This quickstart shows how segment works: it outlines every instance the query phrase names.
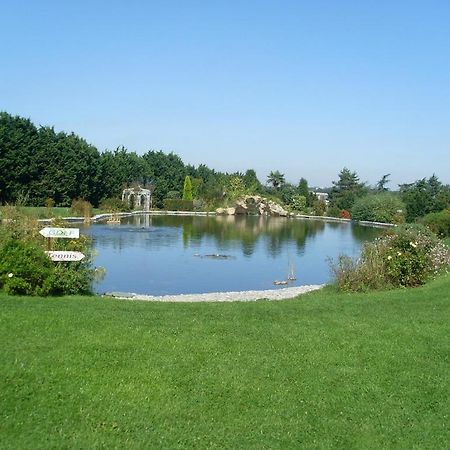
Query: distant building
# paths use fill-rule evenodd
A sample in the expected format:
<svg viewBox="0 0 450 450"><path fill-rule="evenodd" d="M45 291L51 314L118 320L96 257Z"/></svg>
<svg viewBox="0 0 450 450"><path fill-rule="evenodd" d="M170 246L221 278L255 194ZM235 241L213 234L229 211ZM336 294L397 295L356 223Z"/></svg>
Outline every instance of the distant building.
<svg viewBox="0 0 450 450"><path fill-rule="evenodd" d="M313 194L314 194L319 201L323 201L327 204L329 203L328 196L329 198L329 194L325 192L319 192L309 191Z"/></svg>

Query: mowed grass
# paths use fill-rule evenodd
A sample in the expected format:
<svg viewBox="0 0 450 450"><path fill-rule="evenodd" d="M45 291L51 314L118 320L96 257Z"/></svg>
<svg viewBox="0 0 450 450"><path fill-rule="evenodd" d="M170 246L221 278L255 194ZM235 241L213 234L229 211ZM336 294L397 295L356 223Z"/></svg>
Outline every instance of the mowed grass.
<svg viewBox="0 0 450 450"><path fill-rule="evenodd" d="M67 217L78 216L72 212L70 207L57 207L49 208L43 207L39 207L19 206L19 211L28 216L32 217L36 219L43 219L65 217ZM0 205L0 219L5 213L5 207ZM101 213L101 212L98 208L94 208L92 214L95 215Z"/></svg>
<svg viewBox="0 0 450 450"><path fill-rule="evenodd" d="M450 276L445 276L422 288L367 294L337 294L330 288L289 301L218 304L164 304L81 297L48 299L0 297L0 333L2 348L0 359L0 448L314 448L448 448L450 438Z"/></svg>

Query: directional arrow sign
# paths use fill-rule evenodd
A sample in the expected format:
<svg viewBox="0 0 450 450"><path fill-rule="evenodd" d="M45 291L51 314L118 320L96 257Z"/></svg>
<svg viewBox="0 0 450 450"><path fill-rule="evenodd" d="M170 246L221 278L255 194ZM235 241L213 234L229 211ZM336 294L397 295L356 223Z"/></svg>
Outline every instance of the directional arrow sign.
<svg viewBox="0 0 450 450"><path fill-rule="evenodd" d="M47 238L61 238L78 239L79 237L79 229L77 228L60 228L46 227L39 231L41 235Z"/></svg>
<svg viewBox="0 0 450 450"><path fill-rule="evenodd" d="M82 253L77 251L46 251L45 253L47 254L52 261L79 261L85 257L86 256Z"/></svg>

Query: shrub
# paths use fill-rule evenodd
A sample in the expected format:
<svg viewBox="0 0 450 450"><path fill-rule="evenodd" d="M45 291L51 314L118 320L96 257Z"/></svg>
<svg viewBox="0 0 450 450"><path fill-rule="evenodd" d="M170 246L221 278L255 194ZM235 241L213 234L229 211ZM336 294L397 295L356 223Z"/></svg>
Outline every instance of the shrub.
<svg viewBox="0 0 450 450"><path fill-rule="evenodd" d="M101 201L100 205L100 209L105 212L112 213L130 211L130 208L127 202L120 200L122 199L114 198L106 198Z"/></svg>
<svg viewBox="0 0 450 450"><path fill-rule="evenodd" d="M326 210L326 205L325 201L321 200L315 200L313 204L313 211L315 215L319 216L323 216Z"/></svg>
<svg viewBox="0 0 450 450"><path fill-rule="evenodd" d="M349 211L344 209L340 211L339 217L345 219L351 219L351 215Z"/></svg>
<svg viewBox="0 0 450 450"><path fill-rule="evenodd" d="M378 194L368 195L357 200L353 207L351 213L354 220L359 220L388 223L404 223L404 216L405 206L398 196L384 193L385 194Z"/></svg>
<svg viewBox="0 0 450 450"><path fill-rule="evenodd" d="M193 202L192 200L166 199L165 199L164 202L164 208L165 210L174 211L191 211L194 209Z"/></svg>
<svg viewBox="0 0 450 450"><path fill-rule="evenodd" d="M422 285L431 277L447 269L450 264L450 249L446 246L429 230L422 226L416 225L405 225L399 227L392 233L363 246L361 257L356 261L342 255L337 262L332 262L331 267L335 277L337 287L344 291L363 291L393 287L410 287Z"/></svg>
<svg viewBox="0 0 450 450"><path fill-rule="evenodd" d="M340 214L341 210L336 206L329 206L327 210L327 215L331 217L340 217Z"/></svg>
<svg viewBox="0 0 450 450"><path fill-rule="evenodd" d="M423 224L433 231L433 232L442 237L450 237L450 209L447 209L440 212L431 213L422 218L421 223Z"/></svg>
<svg viewBox="0 0 450 450"><path fill-rule="evenodd" d="M45 201L45 207L49 209L53 208L55 205L55 200L51 198L47 198Z"/></svg>
<svg viewBox="0 0 450 450"><path fill-rule="evenodd" d="M0 228L0 287L9 294L26 295L54 295L77 294L89 294L94 276L97 272L91 266L91 242L88 237L82 236L78 239L54 239L52 245L54 250L67 250L80 251L87 256L79 262L52 262L44 251L47 242L39 233L39 228L36 221L22 215L12 207L7 210L8 219ZM55 220L53 226L65 226L64 222Z"/></svg>
<svg viewBox="0 0 450 450"><path fill-rule="evenodd" d="M306 210L307 200L305 196L297 194L294 194L292 198L291 205L292 209L299 212L303 212Z"/></svg>
<svg viewBox="0 0 450 450"><path fill-rule="evenodd" d="M194 200L193 199L192 184L190 176L186 176L184 181L183 192L183 200L190 201Z"/></svg>
<svg viewBox="0 0 450 450"><path fill-rule="evenodd" d="M82 199L73 199L71 207L71 211L72 213L82 217L89 218L92 216L93 208L90 202L86 200Z"/></svg>
<svg viewBox="0 0 450 450"><path fill-rule="evenodd" d="M52 263L42 249L32 242L21 241L13 239L9 239L0 246L0 283L3 285L6 292L31 295L36 294L46 278L50 275L52 268Z"/></svg>

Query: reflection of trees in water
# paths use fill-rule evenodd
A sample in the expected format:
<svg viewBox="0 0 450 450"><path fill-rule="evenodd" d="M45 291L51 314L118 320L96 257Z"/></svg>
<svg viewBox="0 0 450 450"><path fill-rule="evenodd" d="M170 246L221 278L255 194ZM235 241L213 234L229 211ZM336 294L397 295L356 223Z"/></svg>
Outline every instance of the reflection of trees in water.
<svg viewBox="0 0 450 450"><path fill-rule="evenodd" d="M384 234L389 230L385 228L379 228L354 224L352 227L352 235L357 241L364 242L370 240L374 240L375 238Z"/></svg>
<svg viewBox="0 0 450 450"><path fill-rule="evenodd" d="M260 216L234 216L200 217L193 217L172 218L164 224L169 227L171 221L174 226L179 226L181 221L183 229L183 240L191 239L200 240L206 236L213 238L219 247L224 248L229 246L230 241L240 242L244 255L250 256L254 251L258 241L262 238L266 241L269 254L273 256L280 254L286 242L293 242L299 248L305 245L307 237L323 231L326 223L318 221L304 221L281 218L271 218Z"/></svg>
<svg viewBox="0 0 450 450"><path fill-rule="evenodd" d="M303 253L307 239L325 231L326 227L338 230L344 226L351 226L353 237L359 241L373 239L380 234L380 230L362 226L321 221L280 218L272 218L260 216L136 216L125 220L120 227L110 227L104 226L93 233L94 237L101 245L121 249L125 247L143 247L157 249L172 246L181 239L185 248L199 246L203 240L211 240L220 251L226 251L236 247L236 243L240 246L245 256L251 256L254 252L258 243L262 240L266 247L268 254L274 257L282 253L287 243L295 246L298 254ZM181 227L181 236L179 231Z"/></svg>

